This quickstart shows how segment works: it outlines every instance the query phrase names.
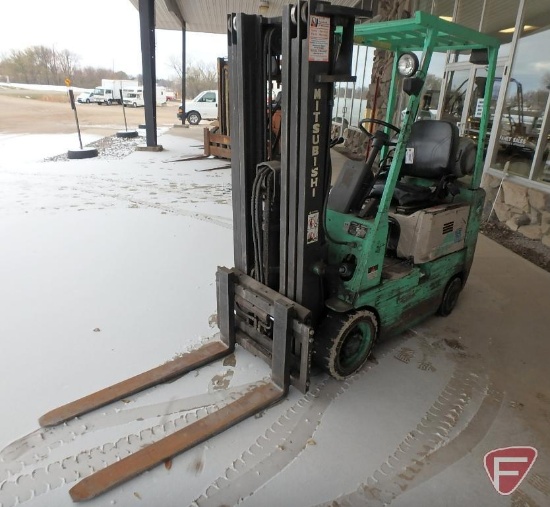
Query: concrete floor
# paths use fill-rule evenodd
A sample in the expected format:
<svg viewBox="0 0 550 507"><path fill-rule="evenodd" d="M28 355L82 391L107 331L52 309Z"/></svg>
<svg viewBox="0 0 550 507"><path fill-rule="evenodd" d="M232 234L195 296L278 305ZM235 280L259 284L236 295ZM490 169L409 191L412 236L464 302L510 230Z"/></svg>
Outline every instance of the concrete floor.
<svg viewBox="0 0 550 507"><path fill-rule="evenodd" d="M170 467L160 467L88 503L90 507L113 505L213 506L238 505L253 507L374 506L391 505L399 507L451 506L550 506L550 331L550 275L481 235L472 271L455 311L447 318L434 317L398 337L379 343L368 366L347 382L336 382L321 374L314 378L310 393L305 396L292 389L286 400L173 460ZM218 222L205 223L208 179L218 187L228 180L228 171L196 172L197 164L175 162L196 152L201 129L175 129L158 140L168 150L160 153L134 153L125 159L84 164L62 163L0 177L6 199L19 188L26 192L27 200L17 205L0 207L3 223L15 219L29 229L2 250L3 277L23 280L15 294L10 287L0 290L4 300L37 301L41 311L24 323L15 311L4 314L0 329L15 331L28 350L42 354L31 371L27 354L16 354L18 342L5 349L3 368L26 373L0 391L0 407L15 395L21 402L6 420L12 435L36 427L36 417L43 411L66 401L68 378L72 390L84 394L135 373L152 361L151 368L193 342L182 342L191 329L203 329L214 306L213 266L203 265L200 254L190 263L166 257L167 285L145 285L156 294L142 311L128 303L118 329L110 332L107 323L94 335L89 315L101 316L101 298L85 298L86 310L51 325L46 317L57 308L69 308L80 295L81 280L50 277L46 299L32 281L49 255L56 258L66 271L76 273L85 260L70 255L83 223L102 232L97 241L85 234L90 249L103 247L121 234L117 224L137 230L132 249L121 251L121 267L132 255L135 265L125 274L111 268L117 286L99 276L107 267L97 266L97 294L114 290L113 303L140 291L135 279L146 277L152 284L158 276L140 255L153 236L160 246L177 234L189 234L190 243L205 234L217 234L222 263L232 255L227 200L217 204ZM151 436L167 433L179 424L178 416L197 417L197 407L220 404L227 392L237 392L268 373L268 367L238 347L234 362L209 366L189 376L53 429L33 431L0 451L0 505L27 503L30 507L71 506L68 489L79 478L152 442ZM483 468L484 455L491 450L511 446L532 446L538 450L538 458L520 486L509 496L498 495ZM33 230L57 230L60 218L65 220L51 252L39 249ZM202 191L200 201L175 201L183 187ZM204 304L177 305L178 298L190 293L190 286ZM49 184L71 189L51 202L44 188ZM178 320L161 313L168 303L177 306ZM157 230L161 219L174 229L165 237ZM136 339L144 326L156 341ZM30 266L21 251L37 252ZM48 335L56 342L50 348L40 347ZM85 208L79 216L71 206L83 202ZM135 333L135 345L128 347L128 331ZM91 365L89 356L100 359L101 369ZM164 322L163 334L154 328Z"/></svg>

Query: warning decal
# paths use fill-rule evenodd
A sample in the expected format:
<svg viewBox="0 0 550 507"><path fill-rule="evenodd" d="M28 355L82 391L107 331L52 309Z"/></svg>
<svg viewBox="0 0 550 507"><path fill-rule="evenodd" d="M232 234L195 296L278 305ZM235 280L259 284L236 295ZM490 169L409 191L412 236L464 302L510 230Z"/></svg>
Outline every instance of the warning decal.
<svg viewBox="0 0 550 507"><path fill-rule="evenodd" d="M307 233L307 245L318 241L319 235L319 212L315 211L308 214Z"/></svg>
<svg viewBox="0 0 550 507"><path fill-rule="evenodd" d="M330 18L323 16L314 16L310 16L309 39L309 55L308 60L315 62L328 62L329 60L330 23Z"/></svg>

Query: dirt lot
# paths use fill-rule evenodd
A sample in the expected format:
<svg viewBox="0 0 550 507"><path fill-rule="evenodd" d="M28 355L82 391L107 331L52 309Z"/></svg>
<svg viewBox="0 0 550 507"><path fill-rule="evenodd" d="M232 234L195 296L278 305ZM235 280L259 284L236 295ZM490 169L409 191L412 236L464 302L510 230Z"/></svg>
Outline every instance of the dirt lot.
<svg viewBox="0 0 550 507"><path fill-rule="evenodd" d="M36 92L28 90L18 90L0 89L0 133L49 133L69 133L76 132L75 117L65 93L52 93ZM77 110L81 131L86 133L104 136L109 136L124 128L123 108L119 105L109 106L102 106L95 104L77 104ZM170 102L165 105L157 108L157 126L162 127L171 126L178 121L176 117L178 102ZM125 108L127 121L129 129L136 129L141 124L145 123L144 108Z"/></svg>

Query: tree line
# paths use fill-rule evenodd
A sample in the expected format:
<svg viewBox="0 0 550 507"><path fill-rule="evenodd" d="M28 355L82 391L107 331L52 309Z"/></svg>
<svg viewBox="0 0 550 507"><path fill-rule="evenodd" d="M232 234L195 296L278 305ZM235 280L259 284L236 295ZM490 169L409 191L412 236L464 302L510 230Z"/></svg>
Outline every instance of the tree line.
<svg viewBox="0 0 550 507"><path fill-rule="evenodd" d="M102 79L135 79L141 82L142 75L133 76L121 71L115 72L111 69L99 67L80 66L78 55L66 49L59 50L40 45L28 47L20 50L12 50L5 56L0 56L0 82L7 82L49 85L64 85L67 77L71 79L72 85L76 87L92 89L100 84ZM217 88L217 71L215 65L208 65L201 62L188 65L186 69L186 89L188 98L192 98L205 89ZM158 80L158 84L172 89L181 95L181 81L182 71L181 64L173 57L170 62L175 74L174 79L164 79Z"/></svg>
<svg viewBox="0 0 550 507"><path fill-rule="evenodd" d="M75 86L85 88L93 88L99 84L102 78L121 79L130 79L127 73L121 71L115 72L109 69L86 66L82 68L79 64L79 56L67 49L58 50L44 46L32 46L21 50L13 50L6 56L0 59L0 76L4 76L1 80L19 83L51 85L64 85L65 78L69 77Z"/></svg>

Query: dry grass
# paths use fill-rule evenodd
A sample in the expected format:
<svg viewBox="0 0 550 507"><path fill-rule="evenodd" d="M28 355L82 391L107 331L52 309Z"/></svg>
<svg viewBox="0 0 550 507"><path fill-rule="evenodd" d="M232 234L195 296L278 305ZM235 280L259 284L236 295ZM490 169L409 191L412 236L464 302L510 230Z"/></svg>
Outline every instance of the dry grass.
<svg viewBox="0 0 550 507"><path fill-rule="evenodd" d="M38 90L33 90L2 87L0 84L0 94L4 95L8 95L12 97L23 98L48 102L68 102L68 97L67 92L48 91Z"/></svg>

